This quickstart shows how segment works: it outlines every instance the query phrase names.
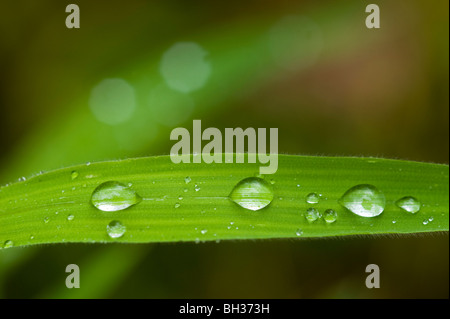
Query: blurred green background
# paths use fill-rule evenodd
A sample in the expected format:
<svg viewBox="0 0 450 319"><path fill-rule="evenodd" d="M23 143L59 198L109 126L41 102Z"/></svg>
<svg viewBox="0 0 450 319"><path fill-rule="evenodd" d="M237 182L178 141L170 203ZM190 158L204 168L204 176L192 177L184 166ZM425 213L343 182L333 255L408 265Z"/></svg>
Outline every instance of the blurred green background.
<svg viewBox="0 0 450 319"><path fill-rule="evenodd" d="M0 185L44 171L85 162L143 156L168 154L173 143L169 139L170 130L180 126L191 128L193 119L202 119L202 127L278 127L280 154L375 156L449 164L449 1L373 1L381 8L381 28L368 30L365 25L367 1L142 1L43 1L19 0L0 2ZM0 250L0 298L449 298L449 244L448 233L424 236L297 240L237 241L199 244L99 245L64 244L48 246ZM72 263L79 264L81 271L81 289L65 288L65 266ZM381 289L365 288L365 266L371 263L379 265L381 272ZM81 10L81 29L67 29L65 7L75 2Z"/></svg>

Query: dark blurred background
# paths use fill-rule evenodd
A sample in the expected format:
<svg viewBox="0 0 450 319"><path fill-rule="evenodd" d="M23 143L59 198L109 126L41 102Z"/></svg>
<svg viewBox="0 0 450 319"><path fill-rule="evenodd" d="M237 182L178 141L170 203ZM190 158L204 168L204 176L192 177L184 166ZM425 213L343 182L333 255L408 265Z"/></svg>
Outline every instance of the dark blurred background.
<svg viewBox="0 0 450 319"><path fill-rule="evenodd" d="M449 164L449 2L444 0L430 2L424 0L374 1L381 9L381 29L367 29L365 25L367 1L142 1L72 1L80 7L81 29L67 29L65 25L67 1L43 1L20 0L0 2L0 185L40 172L90 161L168 154L171 146L170 131L177 126L191 127L193 119L201 119L203 127L279 127L279 153L317 155L376 156ZM399 298L449 298L449 258L448 233L433 236L388 237L305 240L239 241L195 244L107 245L60 245L0 250L0 298ZM81 290L65 288L65 265L77 263L82 271ZM381 289L365 288L365 266L371 263L379 264L381 271Z"/></svg>

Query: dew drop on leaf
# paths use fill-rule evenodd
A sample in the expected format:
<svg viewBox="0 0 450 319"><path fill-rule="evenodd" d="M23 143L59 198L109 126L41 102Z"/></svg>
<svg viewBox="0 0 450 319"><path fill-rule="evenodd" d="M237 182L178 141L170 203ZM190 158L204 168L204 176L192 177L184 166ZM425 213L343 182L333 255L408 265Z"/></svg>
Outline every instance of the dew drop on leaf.
<svg viewBox="0 0 450 319"><path fill-rule="evenodd" d="M231 200L241 207L246 209L255 211L263 208L267 206L272 202L273 198L273 193L271 184L264 180L260 178L256 177L251 177L245 179L241 181L236 185L232 191L229 196Z"/></svg>
<svg viewBox="0 0 450 319"><path fill-rule="evenodd" d="M129 187L125 185L115 181L110 181L103 183L96 188L92 194L91 199L91 203L98 209L104 211L118 211L126 209L141 202L142 198L133 190Z"/></svg>
<svg viewBox="0 0 450 319"><path fill-rule="evenodd" d="M10 240L6 240L4 243L3 248L10 248L14 246L14 242Z"/></svg>
<svg viewBox="0 0 450 319"><path fill-rule="evenodd" d="M123 236L126 231L126 227L119 221L111 221L107 226L107 233L110 238L119 238Z"/></svg>
<svg viewBox="0 0 450 319"><path fill-rule="evenodd" d="M331 224L329 223L334 223L337 219L337 215L336 211L335 211L331 209L327 209L324 213L323 215L323 219L324 219L326 223Z"/></svg>
<svg viewBox="0 0 450 319"><path fill-rule="evenodd" d="M317 220L321 217L320 212L315 208L308 208L306 212L305 217L308 222L313 222Z"/></svg>
<svg viewBox="0 0 450 319"><path fill-rule="evenodd" d="M353 187L348 190L339 200L340 204L351 212L359 216L364 217L374 217L380 215L384 211L386 203L385 195L379 190L375 186L367 184L361 184Z"/></svg>
<svg viewBox="0 0 450 319"><path fill-rule="evenodd" d="M417 199L411 196L407 196L397 200L395 204L400 208L409 213L415 214L420 211L421 204Z"/></svg>
<svg viewBox="0 0 450 319"><path fill-rule="evenodd" d="M310 204L317 204L319 201L319 195L315 193L311 193L306 196L306 202Z"/></svg>
<svg viewBox="0 0 450 319"><path fill-rule="evenodd" d="M71 179L74 180L79 176L79 173L76 171L72 171L71 174Z"/></svg>

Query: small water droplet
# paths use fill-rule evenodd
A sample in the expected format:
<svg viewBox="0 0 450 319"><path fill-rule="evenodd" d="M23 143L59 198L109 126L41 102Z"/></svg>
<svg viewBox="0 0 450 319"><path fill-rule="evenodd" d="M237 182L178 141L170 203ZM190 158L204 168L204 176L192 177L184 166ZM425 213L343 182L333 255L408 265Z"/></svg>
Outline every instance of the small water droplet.
<svg viewBox="0 0 450 319"><path fill-rule="evenodd" d="M185 178L185 183L187 184L191 182L191 178L188 176L186 177Z"/></svg>
<svg viewBox="0 0 450 319"><path fill-rule="evenodd" d="M194 186L194 189L197 193L200 189L200 188L197 184Z"/></svg>
<svg viewBox="0 0 450 319"><path fill-rule="evenodd" d="M395 203L397 206L405 211L410 213L415 214L419 211L421 207L421 203L415 198L410 196L406 196L396 201Z"/></svg>
<svg viewBox="0 0 450 319"><path fill-rule="evenodd" d="M296 237L297 236L299 237L303 235L303 230L299 229L297 229L296 233Z"/></svg>
<svg viewBox="0 0 450 319"><path fill-rule="evenodd" d="M430 222L431 222L435 219L433 217L429 217L428 220Z"/></svg>
<svg viewBox="0 0 450 319"><path fill-rule="evenodd" d="M206 228L205 230L204 228L202 231L201 229L201 234L206 234L207 232Z"/></svg>
<svg viewBox="0 0 450 319"><path fill-rule="evenodd" d="M396 221L394 220L391 222L394 224L396 224Z"/></svg>
<svg viewBox="0 0 450 319"><path fill-rule="evenodd" d="M310 204L317 204L319 201L319 195L315 193L311 193L306 196L306 202Z"/></svg>
<svg viewBox="0 0 450 319"><path fill-rule="evenodd" d="M178 198L178 200L183 200L183 197L180 195Z"/></svg>
<svg viewBox="0 0 450 319"><path fill-rule="evenodd" d="M74 180L79 176L79 173L78 172L74 170L74 171L71 172L71 179Z"/></svg>
<svg viewBox="0 0 450 319"><path fill-rule="evenodd" d="M181 206L180 203L176 203L174 206L175 208L179 208Z"/></svg>
<svg viewBox="0 0 450 319"><path fill-rule="evenodd" d="M71 214L67 216L67 220L70 221L72 221L73 220L75 216Z"/></svg>
<svg viewBox="0 0 450 319"><path fill-rule="evenodd" d="M364 217L374 217L380 215L384 210L386 204L386 200L384 194L379 190L375 186L367 184L363 184L352 187L340 198L339 203L353 213L359 216Z"/></svg>
<svg viewBox="0 0 450 319"><path fill-rule="evenodd" d="M10 248L14 246L14 242L10 240L6 240L4 243L3 248Z"/></svg>
<svg viewBox="0 0 450 319"><path fill-rule="evenodd" d="M185 193L189 191L188 190L186 187L183 191L184 191Z"/></svg>
<svg viewBox="0 0 450 319"><path fill-rule="evenodd" d="M270 179L270 184L273 184L271 185L275 184L275 180L274 179Z"/></svg>
<svg viewBox="0 0 450 319"><path fill-rule="evenodd" d="M48 223L50 219L48 218L50 217L45 217L44 219L44 223Z"/></svg>
<svg viewBox="0 0 450 319"><path fill-rule="evenodd" d="M321 216L319 211L315 208L310 208L306 210L305 218L306 218L308 222L313 222L320 218Z"/></svg>
<svg viewBox="0 0 450 319"><path fill-rule="evenodd" d="M21 177L17 180L20 182L26 181L26 178L25 177Z"/></svg>
<svg viewBox="0 0 450 319"><path fill-rule="evenodd" d="M328 209L324 212L323 217L326 223L334 223L337 219L337 212L332 209Z"/></svg>
<svg viewBox="0 0 450 319"><path fill-rule="evenodd" d="M429 222L428 218L427 220L426 218L423 222L423 225L427 225Z"/></svg>
<svg viewBox="0 0 450 319"><path fill-rule="evenodd" d="M104 211L116 211L123 210L139 203L142 199L135 191L125 185L115 181L110 181L103 183L96 188L92 194L91 203L98 209Z"/></svg>
<svg viewBox="0 0 450 319"><path fill-rule="evenodd" d="M273 193L271 184L264 180L260 178L255 177L251 177L243 180L238 183L234 188L230 194L230 199L240 206L246 209L255 211L263 208L267 206L272 202L273 198Z"/></svg>
<svg viewBox="0 0 450 319"><path fill-rule="evenodd" d="M111 221L107 226L107 233L110 238L119 238L123 236L126 231L126 227L119 221Z"/></svg>

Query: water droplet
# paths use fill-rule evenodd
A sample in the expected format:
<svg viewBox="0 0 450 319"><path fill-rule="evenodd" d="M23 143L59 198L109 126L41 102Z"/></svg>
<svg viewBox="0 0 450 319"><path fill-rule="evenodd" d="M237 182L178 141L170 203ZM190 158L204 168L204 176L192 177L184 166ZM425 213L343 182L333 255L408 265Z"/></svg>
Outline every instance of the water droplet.
<svg viewBox="0 0 450 319"><path fill-rule="evenodd" d="M386 204L386 200L384 194L379 190L375 186L367 184L363 184L352 187L340 198L339 203L353 213L360 216L365 217L374 217L380 215L384 210Z"/></svg>
<svg viewBox="0 0 450 319"><path fill-rule="evenodd" d="M202 231L201 229L201 234L206 234L207 232L206 228L205 230L204 228Z"/></svg>
<svg viewBox="0 0 450 319"><path fill-rule="evenodd" d="M391 222L394 224L396 224L396 221L394 220Z"/></svg>
<svg viewBox="0 0 450 319"><path fill-rule="evenodd" d="M430 217L428 218L429 222L431 222L435 219L432 217Z"/></svg>
<svg viewBox="0 0 450 319"><path fill-rule="evenodd" d="M421 207L421 203L415 198L410 196L407 196L397 200L395 204L400 208L407 212L414 214L415 214L419 211Z"/></svg>
<svg viewBox="0 0 450 319"><path fill-rule="evenodd" d="M177 198L180 200L183 200L183 197L181 195Z"/></svg>
<svg viewBox="0 0 450 319"><path fill-rule="evenodd" d="M263 208L267 206L272 202L273 198L273 193L271 185L266 181L260 178L255 177L251 177L245 179L241 181L235 186L230 195L230 199L243 208L255 211Z"/></svg>
<svg viewBox="0 0 450 319"><path fill-rule="evenodd" d="M74 180L79 176L79 173L76 171L72 171L71 174L71 179Z"/></svg>
<svg viewBox="0 0 450 319"><path fill-rule="evenodd" d="M30 238L30 240L33 240L34 239L34 235L31 235Z"/></svg>
<svg viewBox="0 0 450 319"><path fill-rule="evenodd" d="M25 177L21 177L17 180L20 182L26 181L26 178Z"/></svg>
<svg viewBox="0 0 450 319"><path fill-rule="evenodd" d="M129 207L139 203L142 199L135 191L125 185L115 181L108 181L98 186L94 191L91 198L91 203L98 209L104 211L116 211L123 210Z"/></svg>
<svg viewBox="0 0 450 319"><path fill-rule="evenodd" d="M181 206L180 203L176 203L174 206L175 208L179 208Z"/></svg>
<svg viewBox="0 0 450 319"><path fill-rule="evenodd" d="M275 180L273 179L271 179L270 182L270 184L273 184L271 185L275 184Z"/></svg>
<svg viewBox="0 0 450 319"><path fill-rule="evenodd" d="M188 190L186 187L183 191L184 191L185 193L189 191Z"/></svg>
<svg viewBox="0 0 450 319"><path fill-rule="evenodd" d="M315 208L310 208L306 210L305 218L306 218L308 222L313 222L320 218L321 216L319 211Z"/></svg>
<svg viewBox="0 0 450 319"><path fill-rule="evenodd" d="M187 184L191 182L191 178L188 176L186 177L185 178L185 183Z"/></svg>
<svg viewBox="0 0 450 319"><path fill-rule="evenodd" d="M323 217L326 223L332 223L336 221L337 219L337 215L336 211L335 211L331 209L328 209L324 212Z"/></svg>
<svg viewBox="0 0 450 319"><path fill-rule="evenodd" d="M114 238L119 238L123 236L126 231L126 227L119 221L111 221L107 226L107 233L109 237Z"/></svg>
<svg viewBox="0 0 450 319"><path fill-rule="evenodd" d="M311 193L306 196L306 202L310 204L317 204L319 201L319 195L315 193Z"/></svg>
<svg viewBox="0 0 450 319"><path fill-rule="evenodd" d="M44 223L48 223L49 221L49 217L45 217L44 219Z"/></svg>
<svg viewBox="0 0 450 319"><path fill-rule="evenodd" d="M296 234L296 236L300 236L299 237L303 235L303 230L299 229L297 229Z"/></svg>
<svg viewBox="0 0 450 319"><path fill-rule="evenodd" d="M196 184L194 187L194 188L197 193L200 189L200 187Z"/></svg>
<svg viewBox="0 0 450 319"><path fill-rule="evenodd" d="M70 221L72 221L73 220L75 216L71 214L67 216L67 220Z"/></svg>
<svg viewBox="0 0 450 319"><path fill-rule="evenodd" d="M14 246L14 242L10 240L6 240L4 243L3 248L10 248Z"/></svg>
<svg viewBox="0 0 450 319"><path fill-rule="evenodd" d="M428 218L427 220L426 218L423 222L423 225L427 225L429 222Z"/></svg>

